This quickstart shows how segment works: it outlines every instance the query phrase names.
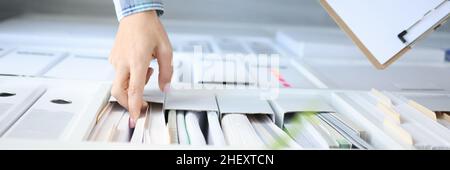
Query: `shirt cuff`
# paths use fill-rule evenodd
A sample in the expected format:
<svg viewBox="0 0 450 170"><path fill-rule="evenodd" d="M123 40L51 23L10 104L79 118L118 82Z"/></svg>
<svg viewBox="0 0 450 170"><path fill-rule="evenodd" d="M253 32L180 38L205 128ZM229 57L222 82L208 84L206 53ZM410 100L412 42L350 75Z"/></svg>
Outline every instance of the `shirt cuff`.
<svg viewBox="0 0 450 170"><path fill-rule="evenodd" d="M159 0L113 0L118 21L119 21L124 17L140 12L152 10L156 10L158 16L161 16L164 12L163 3Z"/></svg>

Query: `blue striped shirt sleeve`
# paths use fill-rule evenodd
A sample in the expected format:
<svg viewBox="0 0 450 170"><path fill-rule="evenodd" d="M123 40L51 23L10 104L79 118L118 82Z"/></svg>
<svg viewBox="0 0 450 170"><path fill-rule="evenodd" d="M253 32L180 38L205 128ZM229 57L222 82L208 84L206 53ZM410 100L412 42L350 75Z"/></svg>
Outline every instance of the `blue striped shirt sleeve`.
<svg viewBox="0 0 450 170"><path fill-rule="evenodd" d="M158 16L162 15L164 11L162 0L113 0L115 7L116 14L119 21L124 17L132 14L144 11L152 10L156 10Z"/></svg>

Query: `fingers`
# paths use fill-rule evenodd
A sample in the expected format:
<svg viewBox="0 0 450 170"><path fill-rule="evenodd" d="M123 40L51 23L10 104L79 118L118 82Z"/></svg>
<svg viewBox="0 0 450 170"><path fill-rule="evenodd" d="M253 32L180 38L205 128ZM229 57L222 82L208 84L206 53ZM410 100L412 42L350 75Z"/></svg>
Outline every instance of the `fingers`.
<svg viewBox="0 0 450 170"><path fill-rule="evenodd" d="M171 80L173 72L172 62L173 52L172 54L172 49L170 45L160 45L156 50L156 57L158 62L159 68L159 76L158 80L160 89L162 91L166 91Z"/></svg>
<svg viewBox="0 0 450 170"><path fill-rule="evenodd" d="M129 82L129 70L126 68L117 68L115 77L111 90L111 94L114 98L115 97L119 104L128 109L128 95L127 91Z"/></svg>
<svg viewBox="0 0 450 170"><path fill-rule="evenodd" d="M130 77L128 89L128 108L131 115L130 115L133 120L137 120L140 114L141 109L143 105L143 94L148 68L143 64L132 64L131 67L130 73Z"/></svg>
<svg viewBox="0 0 450 170"><path fill-rule="evenodd" d="M115 79L114 82L112 90L112 95L116 98L119 103L119 104L128 109L128 105L129 101L128 102L128 98L129 78L130 80L129 72L127 71L120 72L118 71ZM140 112L137 116L130 116L129 122L129 126L130 128L134 128L136 124L136 121L139 116ZM148 68L147 71L146 78L146 82L144 83L147 83L153 72L153 68ZM141 109L144 109L148 107L148 103L142 100ZM130 111L130 115L135 115Z"/></svg>

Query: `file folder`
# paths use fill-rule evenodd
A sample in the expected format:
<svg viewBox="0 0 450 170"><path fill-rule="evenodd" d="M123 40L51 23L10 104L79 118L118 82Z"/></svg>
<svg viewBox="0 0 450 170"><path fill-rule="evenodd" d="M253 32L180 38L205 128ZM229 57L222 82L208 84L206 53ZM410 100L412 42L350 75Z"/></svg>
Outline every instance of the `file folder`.
<svg viewBox="0 0 450 170"><path fill-rule="evenodd" d="M264 143L257 134L246 115L244 114L228 114L224 115L221 121L224 135L227 142L230 146L236 146L248 148L249 147L261 148L265 148L266 147Z"/></svg>
<svg viewBox="0 0 450 170"><path fill-rule="evenodd" d="M336 146L330 145L328 140L328 136L323 136L319 130L314 127L313 123L309 118L313 113L299 113L295 115L289 115L293 117L287 119L283 126L288 134L298 143L304 148L313 149L329 149Z"/></svg>
<svg viewBox="0 0 450 170"><path fill-rule="evenodd" d="M171 143L168 126L166 124L166 119L163 108L162 104L156 103L150 103L149 106L150 106L150 110L148 116L148 121L146 126L148 127L148 133L150 137L151 144L162 145L167 145Z"/></svg>
<svg viewBox="0 0 450 170"><path fill-rule="evenodd" d="M204 132L206 131L205 126L205 115L200 112L196 112L188 111L185 115L186 127L187 133L188 133L191 145L198 146L202 146L207 145Z"/></svg>
<svg viewBox="0 0 450 170"><path fill-rule="evenodd" d="M422 113L431 119L435 121L437 121L437 117L436 113L430 110L424 106L412 100L409 100L408 103L409 105Z"/></svg>
<svg viewBox="0 0 450 170"><path fill-rule="evenodd" d="M126 111L124 108L117 103L110 103L107 107L107 113L105 113L100 121L96 126L93 131L90 138L91 140L107 142L113 141L116 131L117 126L121 120L124 115Z"/></svg>
<svg viewBox="0 0 450 170"><path fill-rule="evenodd" d="M116 125L115 124L114 130L113 142L125 143L129 143L132 133L132 129L130 129L129 125L130 115L125 112L122 117Z"/></svg>
<svg viewBox="0 0 450 170"><path fill-rule="evenodd" d="M132 136L130 140L130 142L136 144L140 144L146 142L146 143L150 143L148 138L146 138L146 124L148 123L149 111L149 109L152 107L148 106L150 107L142 108L141 111L140 115L136 121L136 122Z"/></svg>
<svg viewBox="0 0 450 170"><path fill-rule="evenodd" d="M252 125L259 136L261 138L268 148L273 149L302 149L303 147L298 144L286 133L283 130L276 126L274 122L266 115L247 115Z"/></svg>
<svg viewBox="0 0 450 170"><path fill-rule="evenodd" d="M168 113L168 118L167 125L169 133L170 141L171 144L179 144L179 140L178 135L177 112L174 110L170 110Z"/></svg>
<svg viewBox="0 0 450 170"><path fill-rule="evenodd" d="M222 129L219 121L219 117L217 112L211 111L209 111L205 114L207 114L207 123L208 127L207 134L207 141L208 145L217 146L226 146L226 144Z"/></svg>
<svg viewBox="0 0 450 170"><path fill-rule="evenodd" d="M189 145L190 143L189 137L187 133L186 125L185 120L185 112L183 111L177 111L177 131L180 145Z"/></svg>

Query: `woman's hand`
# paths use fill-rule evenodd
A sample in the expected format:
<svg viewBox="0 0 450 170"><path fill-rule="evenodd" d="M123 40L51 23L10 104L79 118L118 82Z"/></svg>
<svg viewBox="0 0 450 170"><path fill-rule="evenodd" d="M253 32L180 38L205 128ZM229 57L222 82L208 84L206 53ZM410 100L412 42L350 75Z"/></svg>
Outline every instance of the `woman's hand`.
<svg viewBox="0 0 450 170"><path fill-rule="evenodd" d="M134 127L136 121L140 114L141 108L147 106L143 99L144 86L148 81L154 70L149 67L151 61L156 58L159 66L159 88L163 91L168 90L173 71L172 64L172 48L166 32L155 11L145 11L128 16L121 19L113 48L112 48L109 59L115 70L115 77L111 91L112 96L114 96L120 104L129 110L130 116L130 127Z"/></svg>

